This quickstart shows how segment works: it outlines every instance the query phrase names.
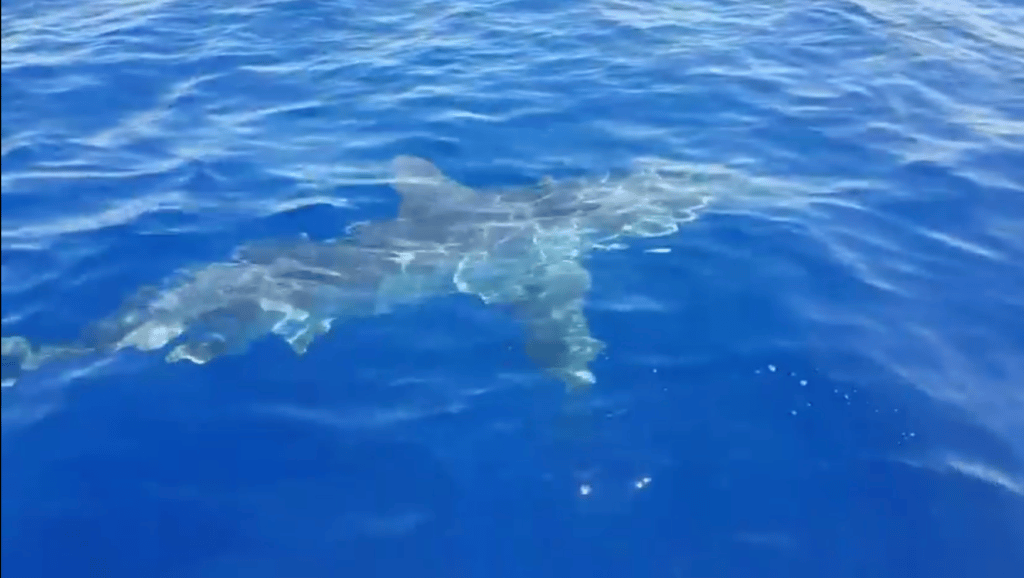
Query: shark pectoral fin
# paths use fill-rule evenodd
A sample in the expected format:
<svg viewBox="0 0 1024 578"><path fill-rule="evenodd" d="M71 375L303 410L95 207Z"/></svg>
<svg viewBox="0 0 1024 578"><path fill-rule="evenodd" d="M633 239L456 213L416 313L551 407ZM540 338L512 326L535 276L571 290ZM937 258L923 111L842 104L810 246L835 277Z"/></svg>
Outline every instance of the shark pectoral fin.
<svg viewBox="0 0 1024 578"><path fill-rule="evenodd" d="M399 216L409 216L425 212L434 212L445 206L457 207L476 198L475 191L447 177L433 164L422 158L410 156L398 156L392 162L393 179L391 183L392 187L403 196Z"/></svg>
<svg viewBox="0 0 1024 578"><path fill-rule="evenodd" d="M527 334L526 352L531 359L551 374L563 381L571 389L583 388L594 384L596 379L588 366L604 348L604 344L591 336L583 305L590 283L590 275L580 263L570 261L547 266L541 278L530 286L526 296L516 304L517 315L525 322Z"/></svg>
<svg viewBox="0 0 1024 578"><path fill-rule="evenodd" d="M590 336L586 319L580 309L559 312L559 316L548 320L532 319L528 325L528 335L526 345L526 352L531 359L549 373L562 381L571 389L585 388L594 384L596 379L589 365L604 348L604 343Z"/></svg>

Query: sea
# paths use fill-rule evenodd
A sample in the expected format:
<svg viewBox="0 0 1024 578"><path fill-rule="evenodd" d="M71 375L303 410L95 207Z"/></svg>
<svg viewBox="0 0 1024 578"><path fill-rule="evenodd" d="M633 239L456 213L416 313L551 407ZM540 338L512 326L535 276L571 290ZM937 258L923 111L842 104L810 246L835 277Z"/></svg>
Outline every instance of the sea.
<svg viewBox="0 0 1024 578"><path fill-rule="evenodd" d="M355 222L394 220L401 202L386 173L394 157L419 156L478 194L577 180L618 178L655 163L683 168L709 201L670 234L627 239L579 258L592 281L583 306L593 337L604 343L589 387L570 388L531 361L521 320L470 292L431 295L377 314L338 319L300 355L273 334L203 364L166 361L162 351L96 349L87 357L22 368L13 349L5 351L5 370L24 371L2 391L2 569L4 578L1008 578L1024 575L1024 6L1015 0L4 0L2 14L2 328L5 341L23 338L35 348L71 343L140 294L163 300L180 272L229 262L240 245L300 238L320 247L344 238Z"/></svg>

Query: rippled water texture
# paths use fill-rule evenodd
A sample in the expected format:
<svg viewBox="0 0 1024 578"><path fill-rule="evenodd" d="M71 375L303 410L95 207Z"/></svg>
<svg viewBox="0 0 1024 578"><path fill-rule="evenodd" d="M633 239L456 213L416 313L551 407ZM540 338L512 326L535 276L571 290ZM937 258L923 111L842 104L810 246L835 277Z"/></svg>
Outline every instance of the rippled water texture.
<svg viewBox="0 0 1024 578"><path fill-rule="evenodd" d="M401 199L389 185L388 162L405 154L429 159L455 180L480 191L543 190L553 182L626 182L655 164L686 173L686 211L657 231L571 253L591 334L606 346L590 367L596 383L576 398L529 361L513 306L479 299L511 283L490 260L462 260L456 291L412 291L419 299L384 314L335 323L302 357L267 339L207 365L165 364L162 356L123 352L43 369L3 392L3 568L14 575L89 575L89 560L103 560L113 576L325 576L364 554L387 576L400 545L428 576L525 575L704 576L879 576L1000 575L1016 559L1024 475L1024 9L1010 0L758 2L723 0L233 1L18 0L4 4L2 48L2 333L38 344L68 344L143 290L165 299L181 271L220 271L243 248L290 239L321 247L359 222L393 220ZM568 551L548 565L511 531L548 525L601 552ZM926 517L961 495L978 497L971 523ZM530 522L485 506L513 496L548 514ZM559 512L570 503L574 515L619 516L611 539ZM942 526L913 545L894 536ZM157 519L173 537L139 537ZM818 504L790 487L827 488ZM548 261L544 243L535 242L527 264ZM814 518L839 500L849 507L832 518ZM33 549L56 543L64 563ZM222 295L232 282L225 278L203 296ZM647 531L650 554L630 545ZM178 554L162 554L156 543L177 544ZM492 546L469 545L490 531ZM65 536L105 536L87 544Z"/></svg>

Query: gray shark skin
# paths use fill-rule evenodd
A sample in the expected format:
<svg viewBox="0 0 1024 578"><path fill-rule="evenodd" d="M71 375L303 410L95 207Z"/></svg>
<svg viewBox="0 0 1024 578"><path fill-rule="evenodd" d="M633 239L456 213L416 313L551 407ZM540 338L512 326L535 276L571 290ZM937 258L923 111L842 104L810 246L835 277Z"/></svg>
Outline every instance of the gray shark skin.
<svg viewBox="0 0 1024 578"><path fill-rule="evenodd" d="M671 180L654 173L637 173L618 180L543 181L538 187L479 192L451 180L427 160L402 155L392 161L392 186L403 198L396 219L356 223L343 238L320 243L305 238L256 242L238 247L230 261L214 263L176 274L159 288L144 288L132 296L113 314L92 324L74 344L33 346L23 337L3 337L3 385L12 385L20 374L50 362L132 348L143 351L164 350L167 362L186 360L201 364L222 355L243 352L251 341L269 334L280 336L300 355L338 319L385 314L399 306L419 303L438 296L465 293L513 312L526 328L526 353L540 367L572 389L596 382L589 366L605 345L591 335L583 306L592 281L583 263L588 253L624 238L669 235L706 205L708 198L690 179Z"/></svg>

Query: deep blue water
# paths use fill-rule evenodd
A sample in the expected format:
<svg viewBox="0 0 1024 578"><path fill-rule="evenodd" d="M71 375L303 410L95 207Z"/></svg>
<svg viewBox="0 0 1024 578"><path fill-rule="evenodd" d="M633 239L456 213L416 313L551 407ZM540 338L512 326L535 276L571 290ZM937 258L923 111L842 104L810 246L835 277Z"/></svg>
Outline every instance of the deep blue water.
<svg viewBox="0 0 1024 578"><path fill-rule="evenodd" d="M3 335L59 344L117 308L136 289L187 267L225 260L239 244L275 237L333 238L355 221L393 217L399 199L379 175L394 155L423 155L469 186L487 188L626 172L643 158L687 164L695 175L727 169L733 178L706 191L715 202L671 237L631 240L626 250L593 252L585 261L594 281L586 306L593 334L607 343L591 390L572 394L529 362L516 320L468 295L441 297L386 315L338 322L301 357L271 337L205 365L163 363L161 355L118 353L107 364L45 368L3 391L2 565L4 577L415 577L816 578L1009 577L1024 569L1024 45L1024 9L1011 0L913 1L398 0L380 1L12 0L4 3L2 49Z"/></svg>

